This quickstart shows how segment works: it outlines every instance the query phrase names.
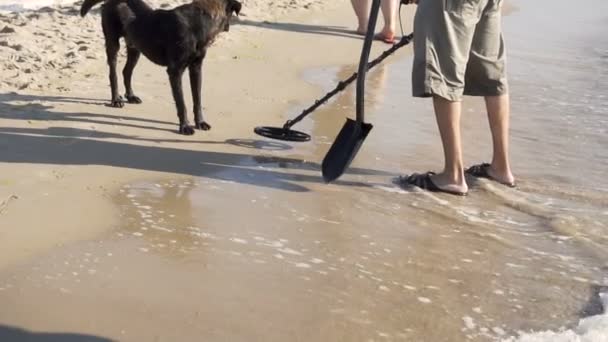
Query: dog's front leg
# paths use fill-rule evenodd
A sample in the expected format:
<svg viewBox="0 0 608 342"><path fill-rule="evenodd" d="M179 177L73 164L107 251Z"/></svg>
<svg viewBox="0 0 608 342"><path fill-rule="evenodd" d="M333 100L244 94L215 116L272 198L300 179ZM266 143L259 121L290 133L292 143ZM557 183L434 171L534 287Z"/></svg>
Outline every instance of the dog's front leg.
<svg viewBox="0 0 608 342"><path fill-rule="evenodd" d="M196 60L196 61L189 65L189 72L191 87L193 102L194 117L195 123L195 128L201 130L210 130L211 126L203 120L202 105L202 63L203 59L201 58Z"/></svg>
<svg viewBox="0 0 608 342"><path fill-rule="evenodd" d="M174 99L176 105L179 122L179 134L190 135L194 134L194 128L190 126L186 116L186 107L185 105L182 87L182 76L185 68L180 66L181 67L170 67L167 69Z"/></svg>
<svg viewBox="0 0 608 342"><path fill-rule="evenodd" d="M111 107L122 108L124 105L123 100L119 95L117 74L116 70L117 64L117 57L120 46L119 43L118 38L114 39L116 40L110 39L106 42L106 48L107 60L109 68L109 75L111 90Z"/></svg>

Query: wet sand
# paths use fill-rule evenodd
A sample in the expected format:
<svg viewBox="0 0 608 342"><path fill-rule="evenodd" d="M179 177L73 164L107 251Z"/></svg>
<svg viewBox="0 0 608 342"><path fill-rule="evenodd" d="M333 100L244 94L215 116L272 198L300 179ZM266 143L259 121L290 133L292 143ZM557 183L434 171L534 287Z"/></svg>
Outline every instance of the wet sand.
<svg viewBox="0 0 608 342"><path fill-rule="evenodd" d="M225 47L240 56L229 64L217 55L212 61L235 72L227 83L221 69L208 68L207 105L215 126L210 134L186 138L172 134L172 114L158 115L159 108L173 114L163 83L153 66L145 65L141 72L147 76L140 86L150 100L143 110L131 107L99 128L44 128L43 133L26 127L1 134L12 139L13 152L6 157L11 167L59 169L73 182L87 164L98 185L115 178L111 190L94 193L98 203L105 203L111 221L82 242L67 242L60 248L45 247L29 258L15 248L0 277L0 336L21 336L1 325L42 332L86 334L119 341L288 341L494 341L532 331L572 329L581 318L603 314L599 293L606 292L608 214L605 175L605 81L569 88L561 85L604 71L605 51L583 50L584 57L597 61L567 74L554 72L571 57L563 41L546 39L531 49L528 32L518 24L536 15L538 7L516 3L520 9L505 19L505 32L512 38L513 152L520 187L509 190L485 181L472 181L472 193L465 199L401 189L390 182L398 174L440 168L441 150L429 102L410 98L411 55L406 49L369 74L368 112L375 127L348 174L333 185L322 184L318 165L346 116L354 114L353 88L346 91L297 127L312 134L312 143L286 144L260 139L250 132L258 124L281 124L321 93L354 71L360 40L319 33L319 28L297 33L267 28L253 40ZM467 162L477 162L491 155L481 101L467 99L463 124ZM349 25L346 2L320 16L288 16L299 25ZM312 43L341 52L342 56L317 56L322 62L304 58ZM77 124L63 113L83 107L61 101L50 111L62 114L59 124ZM82 220L102 211L89 209L79 196L76 205ZM73 97L104 97L105 90L90 86ZM99 117L109 109L91 104L86 109ZM546 97L535 96L540 84L552 90ZM250 79L283 87L252 87ZM278 48L285 40L293 44L289 52ZM21 197L3 214L8 219ZM236 92L228 107L223 99ZM45 155L30 153L38 147ZM561 115L546 115L547 109ZM555 335L541 341L555 341Z"/></svg>

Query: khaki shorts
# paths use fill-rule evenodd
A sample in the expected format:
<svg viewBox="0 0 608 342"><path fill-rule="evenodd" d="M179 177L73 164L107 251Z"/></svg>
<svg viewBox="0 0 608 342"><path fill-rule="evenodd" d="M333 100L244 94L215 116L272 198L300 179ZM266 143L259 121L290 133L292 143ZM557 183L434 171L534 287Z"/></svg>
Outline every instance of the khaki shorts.
<svg viewBox="0 0 608 342"><path fill-rule="evenodd" d="M414 60L412 80L413 84L413 96L418 97L438 96L453 101L460 101L464 95L477 96L495 96L507 93L506 66L505 48L501 28L501 8L502 0L420 0L414 22Z"/></svg>

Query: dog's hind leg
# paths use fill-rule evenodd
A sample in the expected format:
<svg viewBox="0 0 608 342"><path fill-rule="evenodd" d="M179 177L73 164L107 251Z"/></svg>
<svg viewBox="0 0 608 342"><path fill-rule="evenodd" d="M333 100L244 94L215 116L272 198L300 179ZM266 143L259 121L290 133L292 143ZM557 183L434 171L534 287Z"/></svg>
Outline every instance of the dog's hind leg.
<svg viewBox="0 0 608 342"><path fill-rule="evenodd" d="M184 100L182 84L182 78L185 68L181 66L171 66L167 68L167 72L169 76L172 92L176 106L177 110L177 115L179 119L179 133L185 135L191 135L195 133L194 128L190 125L186 116L186 108Z"/></svg>
<svg viewBox="0 0 608 342"><path fill-rule="evenodd" d="M123 100L119 95L117 75L116 69L117 65L117 57L120 46L119 39L117 36L116 39L106 39L106 46L107 60L109 68L109 76L111 88L111 95L112 97L110 107L123 108Z"/></svg>
<svg viewBox="0 0 608 342"><path fill-rule="evenodd" d="M203 120L202 105L202 89L201 91L202 83L202 64L203 58L199 58L194 62L189 65L189 75L190 79L193 102L194 112L194 120L196 129L205 130L210 130L211 126Z"/></svg>
<svg viewBox="0 0 608 342"><path fill-rule="evenodd" d="M132 87L132 79L133 71L140 57L141 53L136 49L128 46L127 49L127 61L125 66L123 70L123 75L126 92L125 96L128 103L135 104L141 104L142 100L134 94Z"/></svg>

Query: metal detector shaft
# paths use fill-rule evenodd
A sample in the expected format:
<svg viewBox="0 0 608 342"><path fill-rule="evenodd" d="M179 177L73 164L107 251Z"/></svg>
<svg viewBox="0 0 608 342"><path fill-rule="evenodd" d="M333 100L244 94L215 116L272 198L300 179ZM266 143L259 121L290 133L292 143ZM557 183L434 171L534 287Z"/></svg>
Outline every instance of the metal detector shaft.
<svg viewBox="0 0 608 342"><path fill-rule="evenodd" d="M320 99L315 101L313 105L306 109L299 115L293 119L287 121L283 128L288 129L300 121L334 96L346 88L350 84L357 79L360 72L361 71L353 73L349 78L339 82L335 88ZM413 34L411 34L402 37L400 41L385 51L375 59L367 64L366 70L370 70L380 63L389 56L402 47L409 44L413 38ZM359 69L361 69L360 65Z"/></svg>

